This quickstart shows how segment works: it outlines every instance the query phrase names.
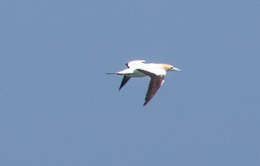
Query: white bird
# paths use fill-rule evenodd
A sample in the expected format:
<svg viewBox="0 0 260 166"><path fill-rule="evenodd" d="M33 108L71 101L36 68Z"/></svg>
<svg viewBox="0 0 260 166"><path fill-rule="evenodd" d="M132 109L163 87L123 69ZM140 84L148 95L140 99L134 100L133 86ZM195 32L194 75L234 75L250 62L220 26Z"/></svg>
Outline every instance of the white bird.
<svg viewBox="0 0 260 166"><path fill-rule="evenodd" d="M145 60L134 60L124 64L128 67L125 69L117 72L111 73L106 73L108 74L112 74L123 75L123 78L119 88L119 90L128 82L131 77L143 77L148 76L150 77L150 81L148 90L146 94L145 101L143 105L145 106L151 99L155 94L159 88L160 88L164 81L167 71L181 71L180 69L169 64L149 63L145 63Z"/></svg>

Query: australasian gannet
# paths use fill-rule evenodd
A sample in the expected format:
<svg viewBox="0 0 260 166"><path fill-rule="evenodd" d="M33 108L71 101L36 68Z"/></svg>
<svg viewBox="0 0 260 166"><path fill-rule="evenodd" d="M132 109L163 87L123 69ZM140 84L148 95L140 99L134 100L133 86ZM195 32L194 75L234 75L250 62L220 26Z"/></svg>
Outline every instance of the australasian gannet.
<svg viewBox="0 0 260 166"><path fill-rule="evenodd" d="M117 72L111 73L106 73L108 74L112 74L123 75L123 78L119 88L119 90L128 82L131 77L143 77L148 76L150 77L150 81L148 90L146 94L145 101L143 105L145 106L151 99L155 94L160 87L164 82L164 79L166 75L167 71L181 71L180 69L169 64L151 63L145 63L145 60L134 60L124 64L128 67L125 69Z"/></svg>

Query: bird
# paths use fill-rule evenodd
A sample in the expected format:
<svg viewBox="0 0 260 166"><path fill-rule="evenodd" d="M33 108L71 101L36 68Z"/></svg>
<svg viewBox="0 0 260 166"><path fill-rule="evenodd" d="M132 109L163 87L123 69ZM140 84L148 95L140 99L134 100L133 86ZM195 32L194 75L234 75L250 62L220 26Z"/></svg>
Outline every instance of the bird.
<svg viewBox="0 0 260 166"><path fill-rule="evenodd" d="M131 78L136 77L144 77L148 76L150 77L150 81L143 106L147 105L147 104L153 97L160 87L163 85L165 77L167 73L167 71L176 71L178 72L182 70L169 64L155 63L144 63L147 61L143 60L132 60L125 64L127 68L117 72L107 73L105 74L113 74L120 75L124 76L119 87L119 90L121 90Z"/></svg>

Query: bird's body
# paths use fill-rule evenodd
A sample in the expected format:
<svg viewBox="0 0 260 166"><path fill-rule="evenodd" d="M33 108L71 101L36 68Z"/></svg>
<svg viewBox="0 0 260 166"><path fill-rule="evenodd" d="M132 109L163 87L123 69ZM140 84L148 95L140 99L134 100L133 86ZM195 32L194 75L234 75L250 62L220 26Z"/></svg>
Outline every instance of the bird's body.
<svg viewBox="0 0 260 166"><path fill-rule="evenodd" d="M181 70L168 64L152 63L145 63L145 60L134 60L132 61L131 61L126 64L127 68L118 72L113 73L109 73L107 74L112 74L123 75L123 79L119 88L119 90L127 83L130 78L135 77L142 77L149 76L151 79L148 90L146 96L144 105L146 105L154 95L156 92L160 87L163 84L165 75L166 75L167 71L171 70L175 71L179 71Z"/></svg>

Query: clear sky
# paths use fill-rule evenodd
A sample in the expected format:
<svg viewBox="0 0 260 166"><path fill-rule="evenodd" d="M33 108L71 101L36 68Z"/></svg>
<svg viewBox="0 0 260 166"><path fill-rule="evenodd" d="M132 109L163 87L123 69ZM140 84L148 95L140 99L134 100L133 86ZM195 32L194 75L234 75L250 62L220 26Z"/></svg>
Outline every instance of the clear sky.
<svg viewBox="0 0 260 166"><path fill-rule="evenodd" d="M189 166L193 165L204 166L246 166L260 166L260 71L259 67L260 57L260 0L113 0L0 0L0 154L0 165L5 166L98 166L102 165L111 166L159 166ZM142 106L150 78L133 79L119 92L120 76L105 75L104 73L117 71L124 68L124 63L134 59L144 59L150 62L171 63L184 71L168 73L165 83L146 107Z"/></svg>

